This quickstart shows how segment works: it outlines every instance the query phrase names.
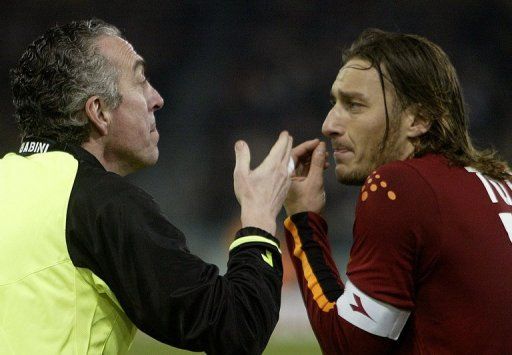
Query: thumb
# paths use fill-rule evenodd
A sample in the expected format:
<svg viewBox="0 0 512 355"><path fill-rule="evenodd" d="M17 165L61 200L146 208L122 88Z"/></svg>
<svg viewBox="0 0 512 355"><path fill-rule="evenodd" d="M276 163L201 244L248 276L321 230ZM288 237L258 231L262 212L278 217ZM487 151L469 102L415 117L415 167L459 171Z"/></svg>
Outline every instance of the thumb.
<svg viewBox="0 0 512 355"><path fill-rule="evenodd" d="M325 142L320 142L313 152L311 159L311 163L309 172L308 176L322 176L324 169L325 162L326 158L326 149Z"/></svg>
<svg viewBox="0 0 512 355"><path fill-rule="evenodd" d="M236 142L235 147L236 163L235 167L235 171L248 172L250 168L250 159L251 161L250 151L248 146L247 143L242 140L240 140Z"/></svg>

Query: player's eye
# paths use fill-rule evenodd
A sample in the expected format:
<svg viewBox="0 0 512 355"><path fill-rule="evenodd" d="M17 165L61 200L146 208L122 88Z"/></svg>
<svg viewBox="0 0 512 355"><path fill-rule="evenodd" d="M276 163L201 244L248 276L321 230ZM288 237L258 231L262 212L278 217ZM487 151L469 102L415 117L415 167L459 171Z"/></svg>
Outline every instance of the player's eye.
<svg viewBox="0 0 512 355"><path fill-rule="evenodd" d="M364 105L358 102L354 101L347 101L345 105L348 110L353 111L357 111L363 108L364 106Z"/></svg>

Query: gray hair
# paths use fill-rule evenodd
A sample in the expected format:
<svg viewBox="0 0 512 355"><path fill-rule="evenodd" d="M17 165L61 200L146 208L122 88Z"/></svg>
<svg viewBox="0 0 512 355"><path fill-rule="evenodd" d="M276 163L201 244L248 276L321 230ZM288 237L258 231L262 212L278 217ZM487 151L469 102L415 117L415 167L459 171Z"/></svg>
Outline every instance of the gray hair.
<svg viewBox="0 0 512 355"><path fill-rule="evenodd" d="M52 139L62 143L81 144L89 138L90 126L84 107L87 100L92 96L96 95L103 99L108 108L115 108L120 104L122 99L117 86L119 73L117 69L107 58L100 54L96 45L97 39L102 36L117 36L122 38L121 32L116 27L98 19L72 22L66 25L53 27L29 45L17 64L10 72L13 101L15 108L15 117L23 138L30 137L39 137Z"/></svg>

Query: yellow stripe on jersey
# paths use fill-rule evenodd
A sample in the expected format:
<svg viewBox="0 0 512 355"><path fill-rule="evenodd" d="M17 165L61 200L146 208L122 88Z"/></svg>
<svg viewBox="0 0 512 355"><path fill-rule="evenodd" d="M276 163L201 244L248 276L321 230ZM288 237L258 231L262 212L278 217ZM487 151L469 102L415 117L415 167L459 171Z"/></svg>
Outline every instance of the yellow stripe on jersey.
<svg viewBox="0 0 512 355"><path fill-rule="evenodd" d="M311 267L306 254L303 250L299 234L297 228L289 216L284 223L287 230L292 234L294 241L294 248L293 255L301 261L304 277L307 282L308 288L311 292L315 301L320 309L325 312L329 312L337 302L329 302L324 293Z"/></svg>

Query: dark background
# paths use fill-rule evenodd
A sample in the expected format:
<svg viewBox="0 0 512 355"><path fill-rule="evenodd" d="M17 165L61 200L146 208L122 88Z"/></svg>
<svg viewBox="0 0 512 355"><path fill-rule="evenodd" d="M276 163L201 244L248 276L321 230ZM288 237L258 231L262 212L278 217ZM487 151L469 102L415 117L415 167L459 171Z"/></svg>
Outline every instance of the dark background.
<svg viewBox="0 0 512 355"><path fill-rule="evenodd" d="M512 1L220 1L97 1L75 0L1 1L0 81L0 156L18 148L18 134L13 119L8 73L29 43L51 26L73 20L97 17L118 26L148 63L150 79L166 101L165 107L156 114L160 133L160 160L156 166L133 175L129 178L153 195L172 222L185 231L194 252L222 264L228 254L224 247L237 223L238 206L232 190L233 144L240 137L248 141L253 153L253 165L260 162L282 129L288 129L298 142L321 135L320 128L329 107L329 90L339 68L342 50L365 28L372 27L423 35L437 43L448 53L458 70L468 105L472 134L479 147L496 147L505 159L512 161L512 88L510 70L512 54ZM337 185L331 168L326 174L328 202L326 215L331 227L331 235L342 269L350 238L356 189Z"/></svg>

